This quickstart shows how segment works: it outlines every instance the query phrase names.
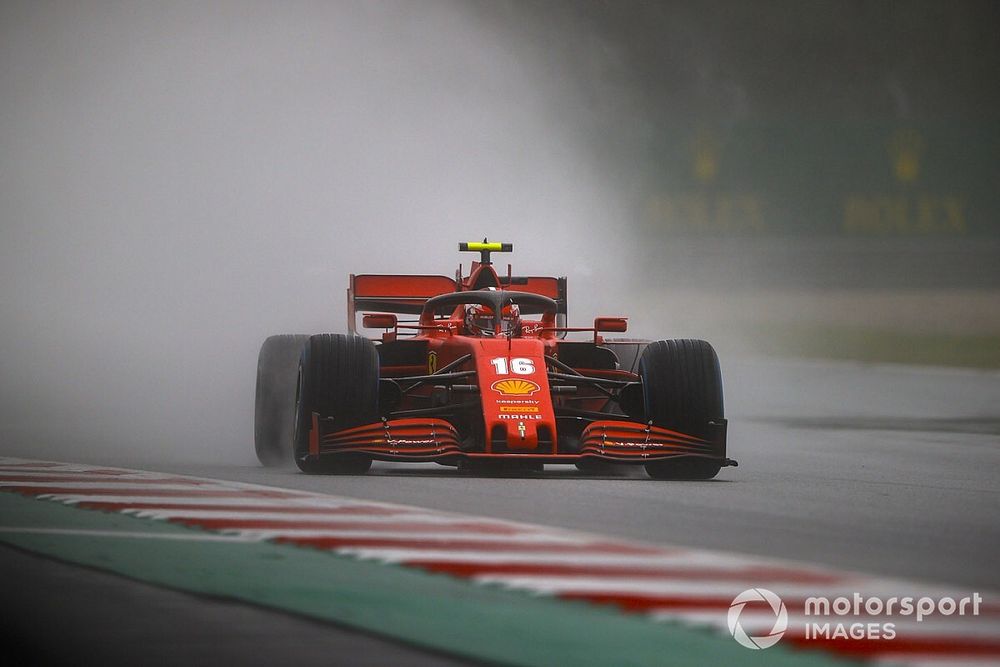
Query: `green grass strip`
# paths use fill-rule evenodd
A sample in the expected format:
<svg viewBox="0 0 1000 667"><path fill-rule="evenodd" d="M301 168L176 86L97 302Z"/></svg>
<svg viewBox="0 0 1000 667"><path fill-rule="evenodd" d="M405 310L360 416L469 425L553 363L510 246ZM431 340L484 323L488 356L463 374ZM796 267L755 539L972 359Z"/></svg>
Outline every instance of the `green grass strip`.
<svg viewBox="0 0 1000 667"><path fill-rule="evenodd" d="M980 368L1000 368L1000 334L966 335L926 333L816 325L789 325L780 327L761 327L752 335L751 343L758 352L775 356L788 356L860 361L872 363L895 363L921 365L935 365Z"/></svg>

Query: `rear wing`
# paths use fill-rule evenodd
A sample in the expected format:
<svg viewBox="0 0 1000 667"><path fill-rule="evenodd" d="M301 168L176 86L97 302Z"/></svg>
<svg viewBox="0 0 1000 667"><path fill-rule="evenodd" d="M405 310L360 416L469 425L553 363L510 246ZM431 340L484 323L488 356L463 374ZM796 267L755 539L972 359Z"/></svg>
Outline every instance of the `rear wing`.
<svg viewBox="0 0 1000 667"><path fill-rule="evenodd" d="M372 311L419 315L426 300L432 297L452 292L458 291L458 284L452 279L444 276L424 275L409 275L351 274L347 292L348 330L351 334L356 333L356 312L374 312Z"/></svg>
<svg viewBox="0 0 1000 667"><path fill-rule="evenodd" d="M430 275L415 275L351 274L347 295L347 318L348 332L355 334L357 327L356 316L358 312L383 312L419 315L426 300L435 296L462 290L462 284L449 277ZM565 277L517 276L499 276L500 288L538 294L554 299L557 303L557 325L561 327L567 326L567 281Z"/></svg>

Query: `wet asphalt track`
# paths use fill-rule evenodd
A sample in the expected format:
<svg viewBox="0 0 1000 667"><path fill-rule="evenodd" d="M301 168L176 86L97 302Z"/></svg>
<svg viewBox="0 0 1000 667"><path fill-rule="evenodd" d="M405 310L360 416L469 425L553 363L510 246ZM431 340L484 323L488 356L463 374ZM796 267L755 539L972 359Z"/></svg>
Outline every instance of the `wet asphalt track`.
<svg viewBox="0 0 1000 667"><path fill-rule="evenodd" d="M1000 542L1000 372L993 372L814 362L746 362L724 365L730 452L741 466L725 469L711 482L656 482L638 471L618 477L583 475L570 466L550 466L544 475L530 478L468 478L437 464L403 465L376 463L369 475L357 477L320 477L301 475L294 469L265 469L260 467L168 466L172 471L373 499L593 531L650 541L737 551L818 563L876 574L994 588L1000 584L995 561Z"/></svg>
<svg viewBox="0 0 1000 667"><path fill-rule="evenodd" d="M993 589L1000 587L995 561L1000 541L1000 483L1000 373L810 362L743 362L724 365L730 434L730 455L741 462L710 482L658 482L637 474L617 476L585 476L566 466L553 467L540 476L525 478L470 478L434 464L411 466L377 464L369 475L356 477L308 477L292 469L266 469L252 465L184 465L151 461L129 466L310 490L553 525L657 542L744 552L811 562L870 573ZM94 618L128 618L137 633L168 618L179 647L188 635L201 641L205 607L231 604L178 594L162 617L154 588L128 582L120 595L101 598ZM309 636L313 622L299 619L272 620L273 614L252 610L238 638L245 650L257 643L277 644L284 654L336 665L344 650L323 651L299 637ZM398 664L424 664L428 656L358 635L366 654ZM82 585L65 587L57 605L42 594L40 616L57 613L66 598L90 597L86 579ZM121 600L153 600L150 617L124 613ZM52 588L46 568L32 568L43 591ZM99 631L92 635L98 643L108 641Z"/></svg>

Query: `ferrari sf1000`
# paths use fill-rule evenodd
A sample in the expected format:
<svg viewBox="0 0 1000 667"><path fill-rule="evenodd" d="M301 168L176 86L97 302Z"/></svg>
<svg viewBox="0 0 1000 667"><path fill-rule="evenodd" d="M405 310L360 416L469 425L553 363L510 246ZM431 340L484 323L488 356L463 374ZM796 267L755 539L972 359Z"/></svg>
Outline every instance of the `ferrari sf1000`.
<svg viewBox="0 0 1000 667"><path fill-rule="evenodd" d="M460 243L459 250L480 252L466 276L460 266L455 276L351 274L347 294L348 334L284 335L268 337L260 350L256 390L255 443L258 456L265 465L279 464L291 455L298 467L308 473L362 474L376 461L435 462L468 470L540 470L546 464L575 463L581 470L597 470L616 464L640 464L656 479L710 479L733 461L727 458L721 372L715 351L706 341L606 338L601 334L626 332L626 318L597 317L592 327L566 327L566 278L498 274L491 261L491 253L512 251L510 243ZM383 331L373 339L356 334L359 311L364 329ZM588 332L585 340L570 340L566 334Z"/></svg>

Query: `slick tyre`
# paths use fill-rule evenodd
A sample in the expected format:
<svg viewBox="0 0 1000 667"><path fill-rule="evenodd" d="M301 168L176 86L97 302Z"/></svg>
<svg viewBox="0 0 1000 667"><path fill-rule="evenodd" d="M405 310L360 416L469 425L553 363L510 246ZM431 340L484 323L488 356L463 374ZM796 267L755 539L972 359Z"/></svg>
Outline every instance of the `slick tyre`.
<svg viewBox="0 0 1000 667"><path fill-rule="evenodd" d="M379 370L377 350L372 342L359 336L335 334L321 334L309 337L300 357L296 398L294 440L295 462L303 472L333 474L363 474L371 467L371 458L362 454L348 453L321 457L309 454L309 440L314 412L322 419L333 418L332 428L339 430L378 421L378 390Z"/></svg>
<svg viewBox="0 0 1000 667"><path fill-rule="evenodd" d="M724 418L722 378L717 354L708 342L700 340L681 339L652 342L646 347L639 360L639 372L643 385L646 416L656 425L699 437L706 437L709 421ZM714 478L721 468L722 462L694 457L684 457L647 463L645 467L648 474L655 479L678 479L701 480Z"/></svg>
<svg viewBox="0 0 1000 667"><path fill-rule="evenodd" d="M261 346L258 358L255 395L254 438L255 451L260 462L266 466L278 466L291 460L295 407L295 394L298 363L303 348L308 341L308 335L275 335L267 338Z"/></svg>

